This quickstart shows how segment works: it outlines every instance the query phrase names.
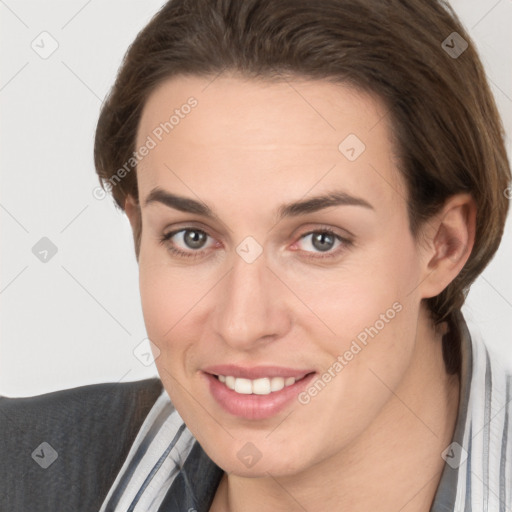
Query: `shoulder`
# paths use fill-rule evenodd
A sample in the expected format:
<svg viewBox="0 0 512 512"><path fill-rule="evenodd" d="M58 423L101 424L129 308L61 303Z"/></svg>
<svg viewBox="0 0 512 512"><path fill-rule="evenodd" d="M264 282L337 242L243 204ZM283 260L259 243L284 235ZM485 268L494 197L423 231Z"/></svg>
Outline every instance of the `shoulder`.
<svg viewBox="0 0 512 512"><path fill-rule="evenodd" d="M46 423L62 424L75 421L79 416L91 422L93 418L105 418L113 417L115 411L128 410L137 413L149 410L162 391L162 385L160 380L156 378L124 383L105 383L82 386L29 397L13 398L0 396L0 426L7 429L14 427L14 421L19 425L30 422L30 427L35 426L33 422L40 425Z"/></svg>
<svg viewBox="0 0 512 512"><path fill-rule="evenodd" d="M124 383L105 383L78 387L31 397L16 398L0 397L0 510L66 510L97 511L117 474L143 421L162 392L163 388L160 379L153 379Z"/></svg>

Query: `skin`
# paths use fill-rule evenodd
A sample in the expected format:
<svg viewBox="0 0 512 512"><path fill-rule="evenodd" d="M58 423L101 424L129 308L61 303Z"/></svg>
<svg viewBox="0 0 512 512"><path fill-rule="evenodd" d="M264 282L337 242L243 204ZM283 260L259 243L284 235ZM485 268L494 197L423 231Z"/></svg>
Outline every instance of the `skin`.
<svg viewBox="0 0 512 512"><path fill-rule="evenodd" d="M160 351L155 363L165 388L184 421L212 460L225 471L211 508L213 512L273 510L429 511L443 468L442 451L451 443L459 398L459 378L446 374L441 351L441 333L434 329L421 299L437 295L455 278L469 256L474 236L475 205L468 195L453 196L415 239L409 230L405 186L398 171L385 107L377 98L344 85L296 79L274 83L249 80L226 73L216 79L190 76L173 78L161 84L146 101L137 136L137 148L172 111L194 96L199 104L139 163L137 175L140 203L129 197L125 209L133 227L142 220L142 234L139 259L141 300L148 336ZM245 420L225 412L212 397L200 371L207 365L226 363L310 368L322 375L365 328L371 326L397 301L403 309L306 405L296 401L274 417L263 420ZM373 208L345 204L277 221L276 212L280 205L333 191L338 189L369 202ZM203 202L214 211L214 219L182 212L156 202L144 204L154 187ZM181 228L204 230L209 236L202 248L191 248L179 234L162 245L159 237ZM326 253L318 249L311 234L327 226L352 243L334 242ZM367 146L355 161L349 161L337 147L352 132ZM237 246L250 235L264 252L250 264L236 252ZM249 441L261 452L261 459L249 469L236 454ZM171 246L200 256L189 258L173 255Z"/></svg>

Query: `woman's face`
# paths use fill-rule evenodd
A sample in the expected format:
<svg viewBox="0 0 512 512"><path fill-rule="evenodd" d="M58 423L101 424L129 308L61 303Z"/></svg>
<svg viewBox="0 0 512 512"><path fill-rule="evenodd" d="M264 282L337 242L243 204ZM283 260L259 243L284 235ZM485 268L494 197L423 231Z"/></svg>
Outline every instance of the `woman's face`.
<svg viewBox="0 0 512 512"><path fill-rule="evenodd" d="M420 312L424 259L409 230L405 189L393 156L386 108L375 98L350 88L322 81L260 82L224 76L214 78L182 77L166 81L150 96L142 115L136 145L145 155L138 165L138 183L143 227L139 257L142 306L149 339L154 343L157 368L165 388L183 419L210 457L226 471L242 475L295 474L346 450L379 418L410 368L416 348L415 335Z"/></svg>

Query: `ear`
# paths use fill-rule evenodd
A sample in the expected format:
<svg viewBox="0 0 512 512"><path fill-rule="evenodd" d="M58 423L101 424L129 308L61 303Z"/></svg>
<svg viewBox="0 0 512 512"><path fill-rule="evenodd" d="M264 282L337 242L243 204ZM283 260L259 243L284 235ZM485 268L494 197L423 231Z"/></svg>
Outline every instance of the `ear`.
<svg viewBox="0 0 512 512"><path fill-rule="evenodd" d="M133 231L135 231L139 223L140 211L140 206L137 200L132 196L128 194L125 199L124 210L130 222Z"/></svg>
<svg viewBox="0 0 512 512"><path fill-rule="evenodd" d="M440 212L426 222L422 230L425 242L422 248L424 265L420 290L422 298L434 297L443 291L456 277L463 268L471 253L474 244L476 220L476 203L470 194L458 194L449 198Z"/></svg>
<svg viewBox="0 0 512 512"><path fill-rule="evenodd" d="M125 201L124 210L130 222L132 229L134 240L134 244L136 256L138 262L139 256L140 245L142 226L141 213L140 209L140 205L137 199L130 195L127 195Z"/></svg>

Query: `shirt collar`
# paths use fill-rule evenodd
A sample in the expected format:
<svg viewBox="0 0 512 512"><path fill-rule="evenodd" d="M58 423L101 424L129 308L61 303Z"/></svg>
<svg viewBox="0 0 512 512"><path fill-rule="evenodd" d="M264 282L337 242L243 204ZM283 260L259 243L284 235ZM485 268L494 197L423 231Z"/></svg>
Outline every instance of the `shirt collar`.
<svg viewBox="0 0 512 512"><path fill-rule="evenodd" d="M468 414L468 406L470 402L470 391L472 379L473 355L472 340L466 323L462 315L463 314L459 314L457 320L461 336L461 359L459 401L457 417L452 442L443 453L443 457L446 461L430 512L452 512L455 508L460 462L464 454L464 434L467 428Z"/></svg>
<svg viewBox="0 0 512 512"><path fill-rule="evenodd" d="M223 475L224 471L211 460L197 441L196 441L182 469L171 485L160 507L158 512L181 511L185 511L208 512L216 492L218 486Z"/></svg>

